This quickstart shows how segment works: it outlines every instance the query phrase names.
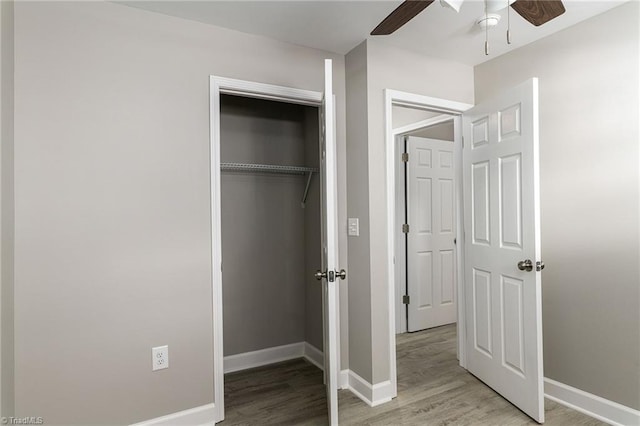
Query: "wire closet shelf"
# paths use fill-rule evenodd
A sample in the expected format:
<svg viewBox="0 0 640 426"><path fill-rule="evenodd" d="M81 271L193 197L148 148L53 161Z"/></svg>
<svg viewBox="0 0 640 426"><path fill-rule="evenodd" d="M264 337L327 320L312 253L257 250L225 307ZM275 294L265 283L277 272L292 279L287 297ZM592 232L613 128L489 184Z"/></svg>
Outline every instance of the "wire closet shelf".
<svg viewBox="0 0 640 426"><path fill-rule="evenodd" d="M319 169L315 168L296 166L275 165L263 164L241 163L232 163L228 162L226 163L221 163L221 170L226 171L237 171L260 172L291 174L304 175L308 173L317 173Z"/></svg>
<svg viewBox="0 0 640 426"><path fill-rule="evenodd" d="M297 166L271 165L266 164L236 163L224 162L226 163L220 163L220 171L227 171L250 172L274 173L283 174L304 175L308 174L307 181L301 205L304 209L306 202L312 177L314 173L318 173L318 169L314 168Z"/></svg>

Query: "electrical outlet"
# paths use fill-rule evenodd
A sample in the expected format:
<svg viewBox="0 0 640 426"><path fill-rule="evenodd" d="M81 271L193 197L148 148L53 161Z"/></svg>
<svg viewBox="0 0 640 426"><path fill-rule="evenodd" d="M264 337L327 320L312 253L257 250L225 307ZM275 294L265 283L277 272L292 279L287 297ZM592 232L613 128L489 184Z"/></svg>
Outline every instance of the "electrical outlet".
<svg viewBox="0 0 640 426"><path fill-rule="evenodd" d="M154 371L162 369L165 369L169 367L169 362L168 345L157 347L152 348L152 370Z"/></svg>

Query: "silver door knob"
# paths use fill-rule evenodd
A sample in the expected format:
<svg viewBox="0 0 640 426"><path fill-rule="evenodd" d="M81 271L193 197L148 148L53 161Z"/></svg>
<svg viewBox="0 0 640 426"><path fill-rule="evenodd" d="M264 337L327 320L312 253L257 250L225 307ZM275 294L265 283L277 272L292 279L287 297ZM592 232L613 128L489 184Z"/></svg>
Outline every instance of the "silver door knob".
<svg viewBox="0 0 640 426"><path fill-rule="evenodd" d="M518 262L518 264L517 265L519 270L528 272L533 270L533 264L531 260L530 259L526 259L526 260Z"/></svg>
<svg viewBox="0 0 640 426"><path fill-rule="evenodd" d="M341 279L344 280L345 280L347 275L345 270L343 269L342 269L338 272L337 270L336 272L336 276Z"/></svg>
<svg viewBox="0 0 640 426"><path fill-rule="evenodd" d="M327 278L327 271L323 272L319 270L317 270L314 275L314 276L316 279L317 280L322 280L323 278Z"/></svg>
<svg viewBox="0 0 640 426"><path fill-rule="evenodd" d="M536 264L536 271L542 271L545 267L545 265L543 261L537 261Z"/></svg>

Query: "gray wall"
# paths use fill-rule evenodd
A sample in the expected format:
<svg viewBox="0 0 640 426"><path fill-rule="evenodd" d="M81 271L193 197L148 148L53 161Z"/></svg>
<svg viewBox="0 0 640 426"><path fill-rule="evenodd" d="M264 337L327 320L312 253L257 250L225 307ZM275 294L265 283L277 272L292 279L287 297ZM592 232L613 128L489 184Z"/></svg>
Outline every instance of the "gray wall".
<svg viewBox="0 0 640 426"><path fill-rule="evenodd" d="M347 184L349 196L347 201L348 217L359 218L359 237L348 237L349 263L348 278L349 321L349 368L364 379L371 382L371 353L373 349L371 342L371 312L370 263L369 250L370 244L369 227L368 160L368 120L367 107L368 103L367 82L367 42L363 42L346 55L347 114L349 118L347 124Z"/></svg>
<svg viewBox="0 0 640 426"><path fill-rule="evenodd" d="M307 287L313 291L320 286L311 282L312 276L307 265L315 264L317 270L321 264L320 250L319 181L317 174L313 182L312 204L303 210L300 204L307 176L223 171L221 183L224 324L224 356L305 341L308 329L310 335L321 338L313 343L322 349L322 322L321 293L317 291L307 293ZM231 96L221 96L221 162L230 162L308 166L318 166L318 108ZM306 130L308 113L315 114L315 126ZM309 210L316 209L315 223L311 223ZM305 162L314 155L316 160L312 165ZM313 314L307 312L307 304L311 305ZM307 156L307 146L313 151Z"/></svg>
<svg viewBox="0 0 640 426"><path fill-rule="evenodd" d="M0 248L0 345L2 349L0 353L0 414L6 417L14 414L14 395L13 391L14 375L14 346L13 342L14 284L13 252L14 236L14 197L13 184L14 168L13 164L14 136L14 39L13 31L14 9L14 1L1 1L0 6L0 138L1 142L0 151L0 233L2 242Z"/></svg>
<svg viewBox="0 0 640 426"><path fill-rule="evenodd" d="M372 383L379 383L388 380L390 376L388 360L390 350L396 350L389 347L388 295L387 286L388 269L387 265L388 247L386 241L387 218L386 195L386 157L384 119L384 89L393 89L461 102L473 103L473 69L466 65L423 56L410 52L386 46L383 41L372 40L368 41L368 124L369 128L368 153L369 175L368 184L369 194L370 247L371 307L372 341Z"/></svg>
<svg viewBox="0 0 640 426"><path fill-rule="evenodd" d="M105 2L21 2L15 5L15 360L16 416L41 415L51 424L132 423L213 402L209 162L209 74L313 90L323 90L323 58L334 58L340 201L345 204L345 130L344 61L337 55ZM150 368L150 347L169 344L170 369L154 372ZM346 212L341 210L339 222L346 229ZM346 265L346 249L340 255Z"/></svg>
<svg viewBox="0 0 640 426"><path fill-rule="evenodd" d="M431 118L441 114L442 113L427 111L410 107L394 105L392 108L392 128L395 129L406 125L411 124Z"/></svg>
<svg viewBox="0 0 640 426"><path fill-rule="evenodd" d="M323 340L322 287L313 274L322 267L321 230L321 213L320 174L313 174L304 210L305 260L304 280L305 286L305 341L323 352ZM319 126L318 108L306 108L304 112L305 146L305 155L304 164L309 167L320 168ZM307 177L304 177L305 185ZM297 200L300 201L300 193Z"/></svg>
<svg viewBox="0 0 640 426"><path fill-rule="evenodd" d="M408 135L418 137L434 139L450 141L454 141L454 127L453 120L450 121L431 126L427 128L415 131L408 134Z"/></svg>
<svg viewBox="0 0 640 426"><path fill-rule="evenodd" d="M481 101L495 92L535 76L539 77L540 109L540 161L542 228L542 256L547 266L543 274L544 376L636 409L640 409L640 274L638 267L639 249L639 100L638 96L639 56L639 4L630 2L608 12L476 67L475 72L476 100Z"/></svg>
<svg viewBox="0 0 640 426"><path fill-rule="evenodd" d="M390 345L388 307L387 228L386 183L386 158L384 116L384 89L393 89L462 102L473 103L473 69L469 66L428 57L388 46L379 40L369 39L346 55L348 134L347 158L348 166L348 217L358 217L360 221L360 237L349 237L349 267L352 273L349 285L349 332L350 368L367 381L376 384L390 379L389 363Z"/></svg>

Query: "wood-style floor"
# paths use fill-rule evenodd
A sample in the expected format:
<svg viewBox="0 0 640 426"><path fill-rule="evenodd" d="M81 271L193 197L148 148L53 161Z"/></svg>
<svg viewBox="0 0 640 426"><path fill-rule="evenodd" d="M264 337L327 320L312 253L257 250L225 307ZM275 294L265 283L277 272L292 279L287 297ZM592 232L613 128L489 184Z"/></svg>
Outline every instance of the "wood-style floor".
<svg viewBox="0 0 640 426"><path fill-rule="evenodd" d="M339 392L339 419L341 425L535 425L536 423L473 376L458 366L456 354L455 324L420 332L397 335L398 397L391 402L371 408L346 389ZM225 421L220 425L327 425L327 410L322 371L306 361L301 359L225 375ZM599 421L548 400L545 404L546 425L579 425L586 426L605 425Z"/></svg>

